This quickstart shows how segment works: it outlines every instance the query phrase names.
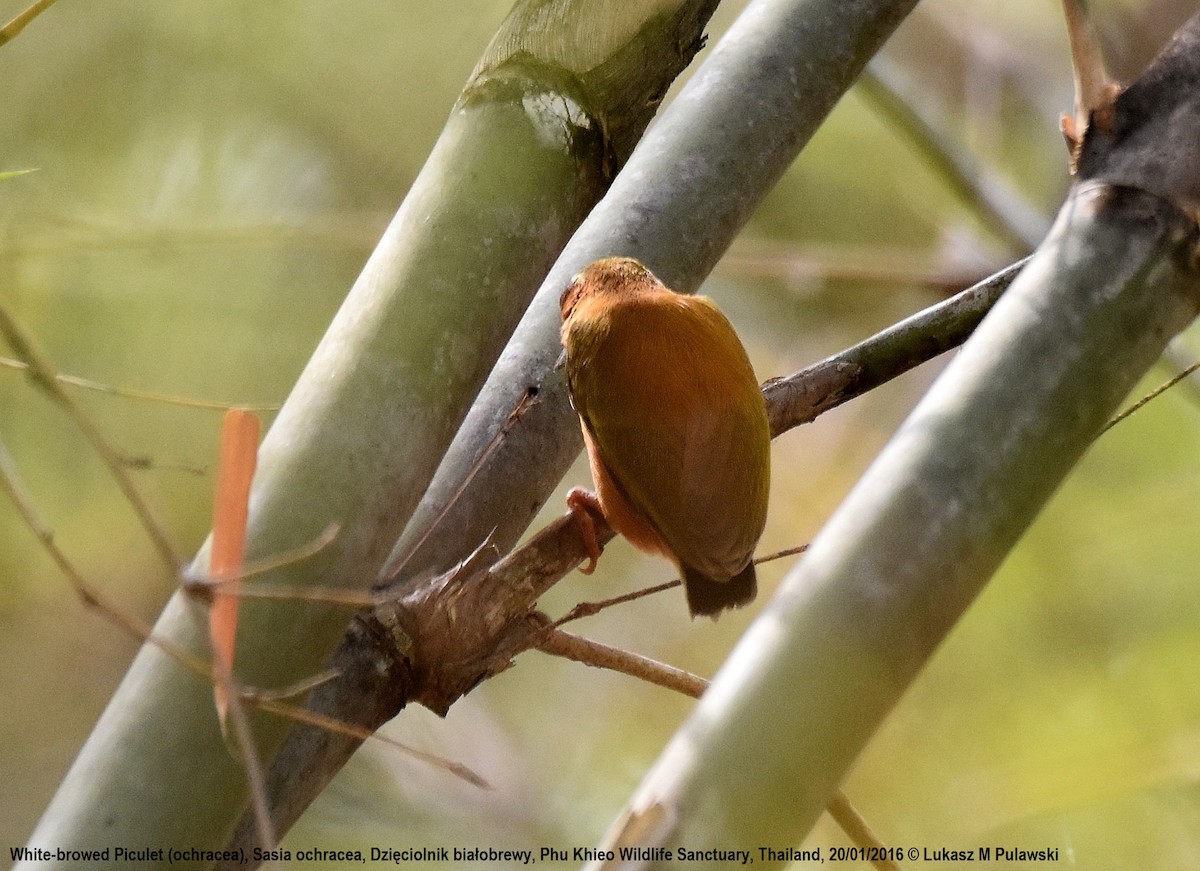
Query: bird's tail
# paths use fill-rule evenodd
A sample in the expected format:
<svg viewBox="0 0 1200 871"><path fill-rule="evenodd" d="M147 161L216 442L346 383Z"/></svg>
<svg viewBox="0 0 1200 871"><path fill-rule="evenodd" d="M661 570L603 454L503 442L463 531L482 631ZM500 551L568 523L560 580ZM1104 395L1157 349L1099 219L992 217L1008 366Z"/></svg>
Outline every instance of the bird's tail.
<svg viewBox="0 0 1200 871"><path fill-rule="evenodd" d="M754 600L757 591L755 565L750 561L745 568L728 580L722 581L715 580L688 566L682 566L683 580L688 606L692 616L704 615L717 618L723 610L744 606Z"/></svg>

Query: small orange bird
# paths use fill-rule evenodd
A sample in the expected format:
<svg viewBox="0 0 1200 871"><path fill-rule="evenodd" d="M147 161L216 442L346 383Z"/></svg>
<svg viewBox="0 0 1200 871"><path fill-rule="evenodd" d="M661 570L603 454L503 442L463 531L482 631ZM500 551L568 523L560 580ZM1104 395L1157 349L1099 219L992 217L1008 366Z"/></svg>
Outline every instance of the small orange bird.
<svg viewBox="0 0 1200 871"><path fill-rule="evenodd" d="M727 608L743 606L756 596L756 579L752 556L765 524L769 490L770 432L764 401L748 357L730 323L708 298L673 293L638 261L630 258L606 258L593 263L577 274L561 296L562 342L566 350L566 378L573 406L579 416L597 493L573 489L567 499L589 542L590 574L600 553L587 507L599 510L613 527L640 550L670 558L680 569L691 614L717 616Z"/></svg>

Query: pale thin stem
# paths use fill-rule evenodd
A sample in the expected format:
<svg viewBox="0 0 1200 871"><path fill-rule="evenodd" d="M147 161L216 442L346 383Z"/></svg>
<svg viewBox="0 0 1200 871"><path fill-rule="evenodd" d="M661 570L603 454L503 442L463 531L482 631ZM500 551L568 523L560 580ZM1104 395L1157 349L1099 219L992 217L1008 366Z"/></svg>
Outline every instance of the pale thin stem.
<svg viewBox="0 0 1200 871"><path fill-rule="evenodd" d="M36 348L32 341L5 307L0 303L0 331L17 354L28 366L28 373L35 383L41 387L62 407L91 444L110 471L120 489L134 510L163 561L175 575L179 571L181 560L165 531L156 519L134 484L119 453L111 446L90 417L56 379L54 369Z"/></svg>
<svg viewBox="0 0 1200 871"><path fill-rule="evenodd" d="M630 602L674 588L682 584L678 578L670 581L600 601L578 603L564 616L555 621L554 626L559 627L566 623L590 616L612 607ZM807 550L808 544L783 549L754 559L756 565L790 556L800 554Z"/></svg>
<svg viewBox="0 0 1200 871"><path fill-rule="evenodd" d="M327 604L356 608L372 607L378 600L370 592L329 588L312 588L283 584L263 584L239 589L236 595L241 599L278 600ZM200 595L208 595L211 588L233 583L233 579L229 579L212 586L205 581L188 581L185 587L189 592L203 591Z"/></svg>
<svg viewBox="0 0 1200 871"><path fill-rule="evenodd" d="M828 812L856 846L875 848L878 852L886 854L888 851L881 840L870 827L867 822L841 790L837 790L830 799L826 807ZM874 859L871 864L881 871L898 871L901 867L898 862L885 859Z"/></svg>
<svg viewBox="0 0 1200 871"><path fill-rule="evenodd" d="M32 4L0 28L0 45L7 43L17 36L32 20L52 5L55 0L36 0Z"/></svg>
<svg viewBox="0 0 1200 871"><path fill-rule="evenodd" d="M214 678L217 684L223 688L225 695L225 710L233 724L233 734L242 766L247 778L251 811L260 841L272 847L278 844L267 798L265 774L242 701L245 692L236 683L224 659L214 655ZM221 725L224 732L226 720L222 717Z"/></svg>
<svg viewBox="0 0 1200 871"><path fill-rule="evenodd" d="M948 299L922 310L856 345L790 375L769 380L762 385L774 437L864 393L963 343L1019 274L1027 259L1013 264Z"/></svg>
<svg viewBox="0 0 1200 871"><path fill-rule="evenodd" d="M186 581L184 587L211 587L218 591L224 592L224 587L234 585L240 582L310 558L328 547L336 538L340 531L340 525L335 523L329 526L311 541L296 548L270 557L246 562L240 571L233 573L218 573Z"/></svg>
<svg viewBox="0 0 1200 871"><path fill-rule="evenodd" d="M1148 403L1176 385L1200 369L1200 361L1192 364L1141 398L1132 405L1118 414L1109 421L1101 431L1101 435L1119 423L1140 410Z"/></svg>
<svg viewBox="0 0 1200 871"><path fill-rule="evenodd" d="M0 441L0 485L12 500L24 522L39 541L43 548L74 588L86 607L97 610L110 622L139 640L150 640L188 669L211 680L211 670L205 661L176 645L154 636L148 624L121 610L88 582L56 543L53 532L37 511L21 483L11 455L4 443Z"/></svg>
<svg viewBox="0 0 1200 871"><path fill-rule="evenodd" d="M681 582L678 578L667 582L633 591L629 593L603 600L588 602L582 602L576 605L566 614L554 622L554 626L558 627L566 623L594 615L609 608L635 601L680 586Z"/></svg>
<svg viewBox="0 0 1200 871"><path fill-rule="evenodd" d="M279 702L304 696L315 689L341 677L343 672L335 669L321 672L308 678L301 680L290 686L272 690L248 689L241 694L247 698L251 696L257 701L274 702Z"/></svg>
<svg viewBox="0 0 1200 871"><path fill-rule="evenodd" d="M122 461L125 466L131 469L139 471L158 470L179 472L198 477L203 477L208 471L206 467L182 462L166 462L158 461L148 456L122 456Z"/></svg>
<svg viewBox="0 0 1200 871"><path fill-rule="evenodd" d="M280 404L259 404L231 403L179 396L141 389L115 386L77 376L59 373L54 373L53 378L61 384L120 397L159 403L182 407L223 412L235 407L254 412L274 412L281 408ZM29 371L30 365L26 362L0 356L0 367L21 371Z"/></svg>
<svg viewBox="0 0 1200 871"><path fill-rule="evenodd" d="M696 698L700 697L708 685L707 681L696 675L638 654L585 638L551 626L537 646L543 652L572 660L589 666L611 670Z"/></svg>
<svg viewBox="0 0 1200 871"><path fill-rule="evenodd" d="M412 747L389 737L303 708L280 703L265 695L255 696L255 705L261 709L309 726L354 738L360 741L376 741L421 761L443 770L475 786L485 789L492 788L487 781L467 766Z"/></svg>

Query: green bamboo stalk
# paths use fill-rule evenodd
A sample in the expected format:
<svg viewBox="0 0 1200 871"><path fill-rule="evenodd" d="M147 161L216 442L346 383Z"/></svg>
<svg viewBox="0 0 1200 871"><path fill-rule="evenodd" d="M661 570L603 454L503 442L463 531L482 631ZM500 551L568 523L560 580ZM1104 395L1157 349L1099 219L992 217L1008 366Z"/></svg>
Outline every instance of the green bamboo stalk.
<svg viewBox="0 0 1200 871"><path fill-rule="evenodd" d="M248 559L292 551L336 524L338 539L313 558L270 572L263 582L286 585L369 585L416 504L462 418L547 268L624 159L671 81L701 45L701 32L717 0L660 0L652 5L572 0L519 1L477 67L424 167L302 375L262 445L248 531ZM244 771L222 740L212 708L211 690L153 647L144 646L31 838L29 846L84 850L119 844L215 851L225 842L247 799ZM324 606L258 601L243 605L237 676L252 687L281 687L317 672L345 628L348 614ZM180 593L167 605L155 632L186 649L206 650L196 605ZM255 717L258 744L268 759L286 727L272 717ZM211 855L183 856L183 867L204 867ZM49 862L54 867L89 867L86 859ZM207 544L192 567L201 576L207 565Z"/></svg>
<svg viewBox="0 0 1200 871"><path fill-rule="evenodd" d="M680 860L680 850L749 850L757 864L775 868L784 862L758 853L761 846L797 845L810 829L859 751L1134 385L1200 307L1196 218L1200 210L1200 20L1198 15L1149 71L1117 101L1114 116L1088 136L1079 165L1086 181L1074 187L1047 240L824 528L717 675L709 691L643 781L625 814L604 839L604 848L657 847ZM663 851L634 867L675 867Z"/></svg>

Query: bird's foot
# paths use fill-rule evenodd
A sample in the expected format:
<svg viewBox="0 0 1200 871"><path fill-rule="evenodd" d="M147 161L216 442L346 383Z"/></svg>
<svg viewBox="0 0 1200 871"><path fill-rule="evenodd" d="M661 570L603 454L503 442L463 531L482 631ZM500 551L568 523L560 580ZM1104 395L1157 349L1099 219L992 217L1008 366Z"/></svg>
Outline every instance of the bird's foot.
<svg viewBox="0 0 1200 871"><path fill-rule="evenodd" d="M589 575L594 572L602 551L596 536L595 525L591 512L595 511L603 518L604 512L597 495L581 487L577 487L570 490L566 498L567 506L579 527L589 561L589 565L579 567L582 573Z"/></svg>

